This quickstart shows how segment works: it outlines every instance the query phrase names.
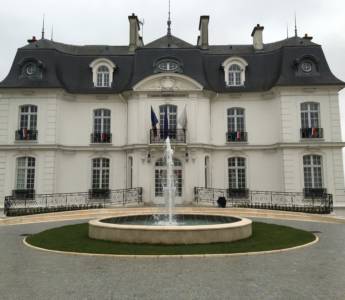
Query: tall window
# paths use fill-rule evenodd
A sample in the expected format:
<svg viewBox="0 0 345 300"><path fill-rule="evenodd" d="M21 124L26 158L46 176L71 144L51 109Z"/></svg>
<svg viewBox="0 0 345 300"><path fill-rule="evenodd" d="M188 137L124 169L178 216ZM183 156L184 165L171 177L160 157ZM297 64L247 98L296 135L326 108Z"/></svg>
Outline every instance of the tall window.
<svg viewBox="0 0 345 300"><path fill-rule="evenodd" d="M93 128L94 133L92 142L95 143L110 143L111 141L111 111L107 109L96 109L98 110L94 110L94 130Z"/></svg>
<svg viewBox="0 0 345 300"><path fill-rule="evenodd" d="M163 187L166 186L167 182L167 170L165 160L162 158L157 161L155 165L155 196L157 197L161 197L164 195L163 191ZM174 157L173 163L174 161L173 173L175 178L176 196L181 197L182 195L182 165L181 161L175 158Z"/></svg>
<svg viewBox="0 0 345 300"><path fill-rule="evenodd" d="M110 86L109 73L110 73L108 67L101 65L97 70L97 86L100 87L108 87Z"/></svg>
<svg viewBox="0 0 345 300"><path fill-rule="evenodd" d="M245 130L244 113L244 109L242 108L231 108L227 110L228 120L228 131L231 132L235 132L239 131L240 132L244 132Z"/></svg>
<svg viewBox="0 0 345 300"><path fill-rule="evenodd" d="M127 187L129 188L133 188L133 157L129 156L131 157L128 157L128 180Z"/></svg>
<svg viewBox="0 0 345 300"><path fill-rule="evenodd" d="M205 156L205 166L204 164L205 171L204 169L205 173L204 175L205 177L205 188L208 188L210 184L210 163L209 156Z"/></svg>
<svg viewBox="0 0 345 300"><path fill-rule="evenodd" d="M173 105L162 105L159 107L160 111L160 128L163 129L166 121L168 121L168 126L169 130L176 130L177 126L177 106ZM165 114L167 114L167 118L165 121Z"/></svg>
<svg viewBox="0 0 345 300"><path fill-rule="evenodd" d="M302 128L319 128L320 126L320 118L319 120L320 114L319 103L309 102L307 103L302 103L301 106L301 118Z"/></svg>
<svg viewBox="0 0 345 300"><path fill-rule="evenodd" d="M237 64L232 64L229 68L229 81L228 85L231 86L241 86L242 84L241 75L242 71L240 66Z"/></svg>
<svg viewBox="0 0 345 300"><path fill-rule="evenodd" d="M232 189L245 189L246 187L246 171L245 158L237 157L233 157L228 159L228 168L229 188Z"/></svg>
<svg viewBox="0 0 345 300"><path fill-rule="evenodd" d="M19 107L19 128L16 132L16 140L37 140L37 106L33 105L24 105Z"/></svg>
<svg viewBox="0 0 345 300"><path fill-rule="evenodd" d="M109 179L110 167L110 163L109 159L105 158L96 158L92 160L92 189L109 189Z"/></svg>
<svg viewBox="0 0 345 300"><path fill-rule="evenodd" d="M18 157L16 163L16 189L19 190L32 190L34 189L35 177L35 158L33 157Z"/></svg>
<svg viewBox="0 0 345 300"><path fill-rule="evenodd" d="M322 188L322 157L318 155L307 155L303 157L304 177L304 184L305 188L309 189L318 188Z"/></svg>

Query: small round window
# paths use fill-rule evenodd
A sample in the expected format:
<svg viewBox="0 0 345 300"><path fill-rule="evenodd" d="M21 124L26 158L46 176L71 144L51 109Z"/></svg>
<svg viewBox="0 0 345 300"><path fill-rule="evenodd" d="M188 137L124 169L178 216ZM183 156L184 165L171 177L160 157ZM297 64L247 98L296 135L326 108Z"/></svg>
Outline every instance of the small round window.
<svg viewBox="0 0 345 300"><path fill-rule="evenodd" d="M176 62L170 61L166 61L162 62L158 64L158 68L162 71L168 72L171 71L176 71L178 68L178 64Z"/></svg>
<svg viewBox="0 0 345 300"><path fill-rule="evenodd" d="M30 63L26 65L25 68L25 73L30 76L31 75L35 74L36 70L36 65L34 63Z"/></svg>
<svg viewBox="0 0 345 300"><path fill-rule="evenodd" d="M308 61L304 61L306 62L302 62L301 67L302 71L306 73L310 73L312 70L312 63Z"/></svg>

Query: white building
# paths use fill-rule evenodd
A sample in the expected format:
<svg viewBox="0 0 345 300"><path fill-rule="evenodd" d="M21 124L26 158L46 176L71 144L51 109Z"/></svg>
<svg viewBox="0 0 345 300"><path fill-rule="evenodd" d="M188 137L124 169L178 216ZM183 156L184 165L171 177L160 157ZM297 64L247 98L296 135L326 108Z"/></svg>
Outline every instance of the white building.
<svg viewBox="0 0 345 300"><path fill-rule="evenodd" d="M201 16L199 25L200 35L196 46L172 36L169 30L167 35L144 46L139 33L139 21L133 14L130 18L130 42L128 46L72 46L44 39L34 39L18 50L9 74L0 84L0 197L13 194L17 197L32 193L41 194L94 191L95 195L109 189L143 187L143 201L157 203L162 200L162 184L165 172L162 161L163 141L165 136L170 136L175 152L175 172L177 179L177 202L192 203L194 196L194 187L213 187L230 189L232 196L245 196L248 191L300 192L319 194L326 192L332 194L335 206L345 205L342 151L344 144L341 139L338 92L344 87L344 83L332 75L320 46L312 42L310 37L294 37L270 44L264 44L262 38L263 27L257 25L252 32L253 44L212 46L208 42L208 16ZM151 106L161 125L155 134L151 122Z"/></svg>

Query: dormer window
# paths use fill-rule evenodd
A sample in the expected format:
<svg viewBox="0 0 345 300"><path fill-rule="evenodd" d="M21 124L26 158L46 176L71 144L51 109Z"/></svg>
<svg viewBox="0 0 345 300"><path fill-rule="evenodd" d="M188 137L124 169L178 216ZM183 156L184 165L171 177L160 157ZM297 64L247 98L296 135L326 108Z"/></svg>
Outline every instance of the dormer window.
<svg viewBox="0 0 345 300"><path fill-rule="evenodd" d="M103 65L99 67L97 71L97 87L109 87L109 71L108 67L107 67Z"/></svg>
<svg viewBox="0 0 345 300"><path fill-rule="evenodd" d="M248 64L245 60L239 57L231 57L224 61L222 65L224 69L224 74L225 78L224 78L226 86L231 87L239 87L244 86L245 82L245 71Z"/></svg>
<svg viewBox="0 0 345 300"><path fill-rule="evenodd" d="M113 82L113 74L116 67L116 66L113 62L108 59L102 58L94 60L90 65L91 70L92 68L92 78L94 86L94 87L101 88L108 88L112 86Z"/></svg>
<svg viewBox="0 0 345 300"><path fill-rule="evenodd" d="M43 70L44 68L43 63L35 58L24 58L19 64L21 69L21 73L20 78L24 78L32 80L39 80L43 78Z"/></svg>
<svg viewBox="0 0 345 300"><path fill-rule="evenodd" d="M318 68L319 60L315 57L311 55L306 55L294 60L294 65L297 77L298 76L312 76L319 75L319 70Z"/></svg>

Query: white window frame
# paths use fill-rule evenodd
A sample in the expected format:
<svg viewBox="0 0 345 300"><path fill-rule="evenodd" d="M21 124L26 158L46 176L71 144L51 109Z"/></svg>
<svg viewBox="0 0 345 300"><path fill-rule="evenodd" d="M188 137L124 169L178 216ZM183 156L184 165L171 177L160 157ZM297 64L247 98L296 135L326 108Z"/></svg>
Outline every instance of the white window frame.
<svg viewBox="0 0 345 300"><path fill-rule="evenodd" d="M245 132L246 128L245 123L245 109L240 107L233 107L227 109L227 128L228 132L235 132L239 131L241 132ZM232 131L229 125L230 125L230 119L233 119L234 127ZM243 124L243 128L239 128L239 123L240 123L239 119L242 119Z"/></svg>
<svg viewBox="0 0 345 300"><path fill-rule="evenodd" d="M110 134L111 132L111 111L110 109L98 108L100 109L95 109L93 112L93 132L94 134L98 133L102 134L103 133ZM101 129L100 131L96 130L96 120L100 119L100 125ZM106 130L105 125L105 120L109 120L109 130ZM102 112L101 113L99 116L95 114L98 112ZM109 112L109 115L105 115L105 112Z"/></svg>
<svg viewBox="0 0 345 300"><path fill-rule="evenodd" d="M235 87L238 86L244 86L246 78L245 77L245 71L248 64L243 58L239 57L230 57L222 63L222 66L224 70L225 82L226 86L230 87L231 86ZM236 79L234 82L230 82L230 78L229 74L231 66L232 66L237 64L240 68L241 75L240 76L240 82L236 82Z"/></svg>
<svg viewBox="0 0 345 300"><path fill-rule="evenodd" d="M247 177L246 162L246 158L244 157L232 157L228 158L228 183L229 189L245 189L247 186ZM230 176L231 170L234 170L235 172L235 186L232 186L231 179L231 174ZM240 170L244 170L244 185L243 182L240 182ZM230 161L233 160L235 161L235 165L234 166L230 166ZM239 159L240 159L244 161L244 165L239 165Z"/></svg>
<svg viewBox="0 0 345 300"><path fill-rule="evenodd" d="M101 157L96 157L91 160L91 186L93 190L96 189L109 189L110 179L110 160L109 158ZM95 172L93 171L99 171L98 175L100 179L96 180L95 177ZM99 166L94 166L94 162L96 161L99 160ZM106 161L108 162L108 166L104 166L103 162L104 162ZM97 182L96 183L96 184L93 183Z"/></svg>
<svg viewBox="0 0 345 300"><path fill-rule="evenodd" d="M19 190L34 190L35 188L36 163L36 159L35 157L27 156L23 156L21 157L17 157L16 162L16 189ZM23 183L21 185L19 182L19 176L21 176L24 175L22 179ZM29 163L31 160L31 164ZM22 175L18 174L22 173ZM32 164L33 161L33 166Z"/></svg>
<svg viewBox="0 0 345 300"><path fill-rule="evenodd" d="M316 189L323 188L323 160L321 155L313 154L308 154L303 156L303 168L304 184L304 188L309 189ZM311 158L310 159L310 164L305 164L304 159L307 157ZM320 164L314 163L314 158L318 157L320 161ZM317 172L319 172L319 175L320 179L318 183L318 185L316 181L317 176ZM306 174L310 174L311 178L306 178ZM306 186L309 184L305 184L309 181L311 184L311 186ZM306 171L306 169L309 169L309 172Z"/></svg>
<svg viewBox="0 0 345 300"><path fill-rule="evenodd" d="M113 82L113 75L114 71L117 67L113 62L108 59L104 58L100 58L95 60L88 66L92 69L92 76L94 87L104 88L111 87ZM98 82L98 71L101 66L108 68L109 72L109 81L107 85L104 85L104 80L101 81L103 85L99 85Z"/></svg>
<svg viewBox="0 0 345 300"><path fill-rule="evenodd" d="M301 118L301 128L320 128L321 127L320 112L320 103L316 102L303 102L300 104ZM312 116L313 114L317 114L317 126L312 126L315 124L312 124ZM303 121L304 118L303 115L306 115L307 123L307 127L304 126ZM311 108L312 105L317 105L317 109L316 110ZM307 108L305 109L301 108L305 105L307 105Z"/></svg>
<svg viewBox="0 0 345 300"><path fill-rule="evenodd" d="M166 183L167 169L166 165L165 160L164 158L161 158L156 161L155 165L154 174L154 193L155 197L163 197L164 195L163 184ZM176 173L180 173L181 176L177 178L175 178L176 194L177 197L182 197L183 193L183 166L181 160L180 160L176 158L172 159L174 160L173 172L175 176L176 177Z"/></svg>
<svg viewBox="0 0 345 300"><path fill-rule="evenodd" d="M29 130L37 130L37 117L38 107L35 105L29 104L25 104L27 105L23 105L19 106L19 122L18 127L19 129L23 129L25 128ZM25 127L22 123L22 117L24 117L27 116L26 122L26 126ZM28 107L28 111L26 112L22 112L22 109L26 107ZM35 108L34 110L32 109Z"/></svg>

